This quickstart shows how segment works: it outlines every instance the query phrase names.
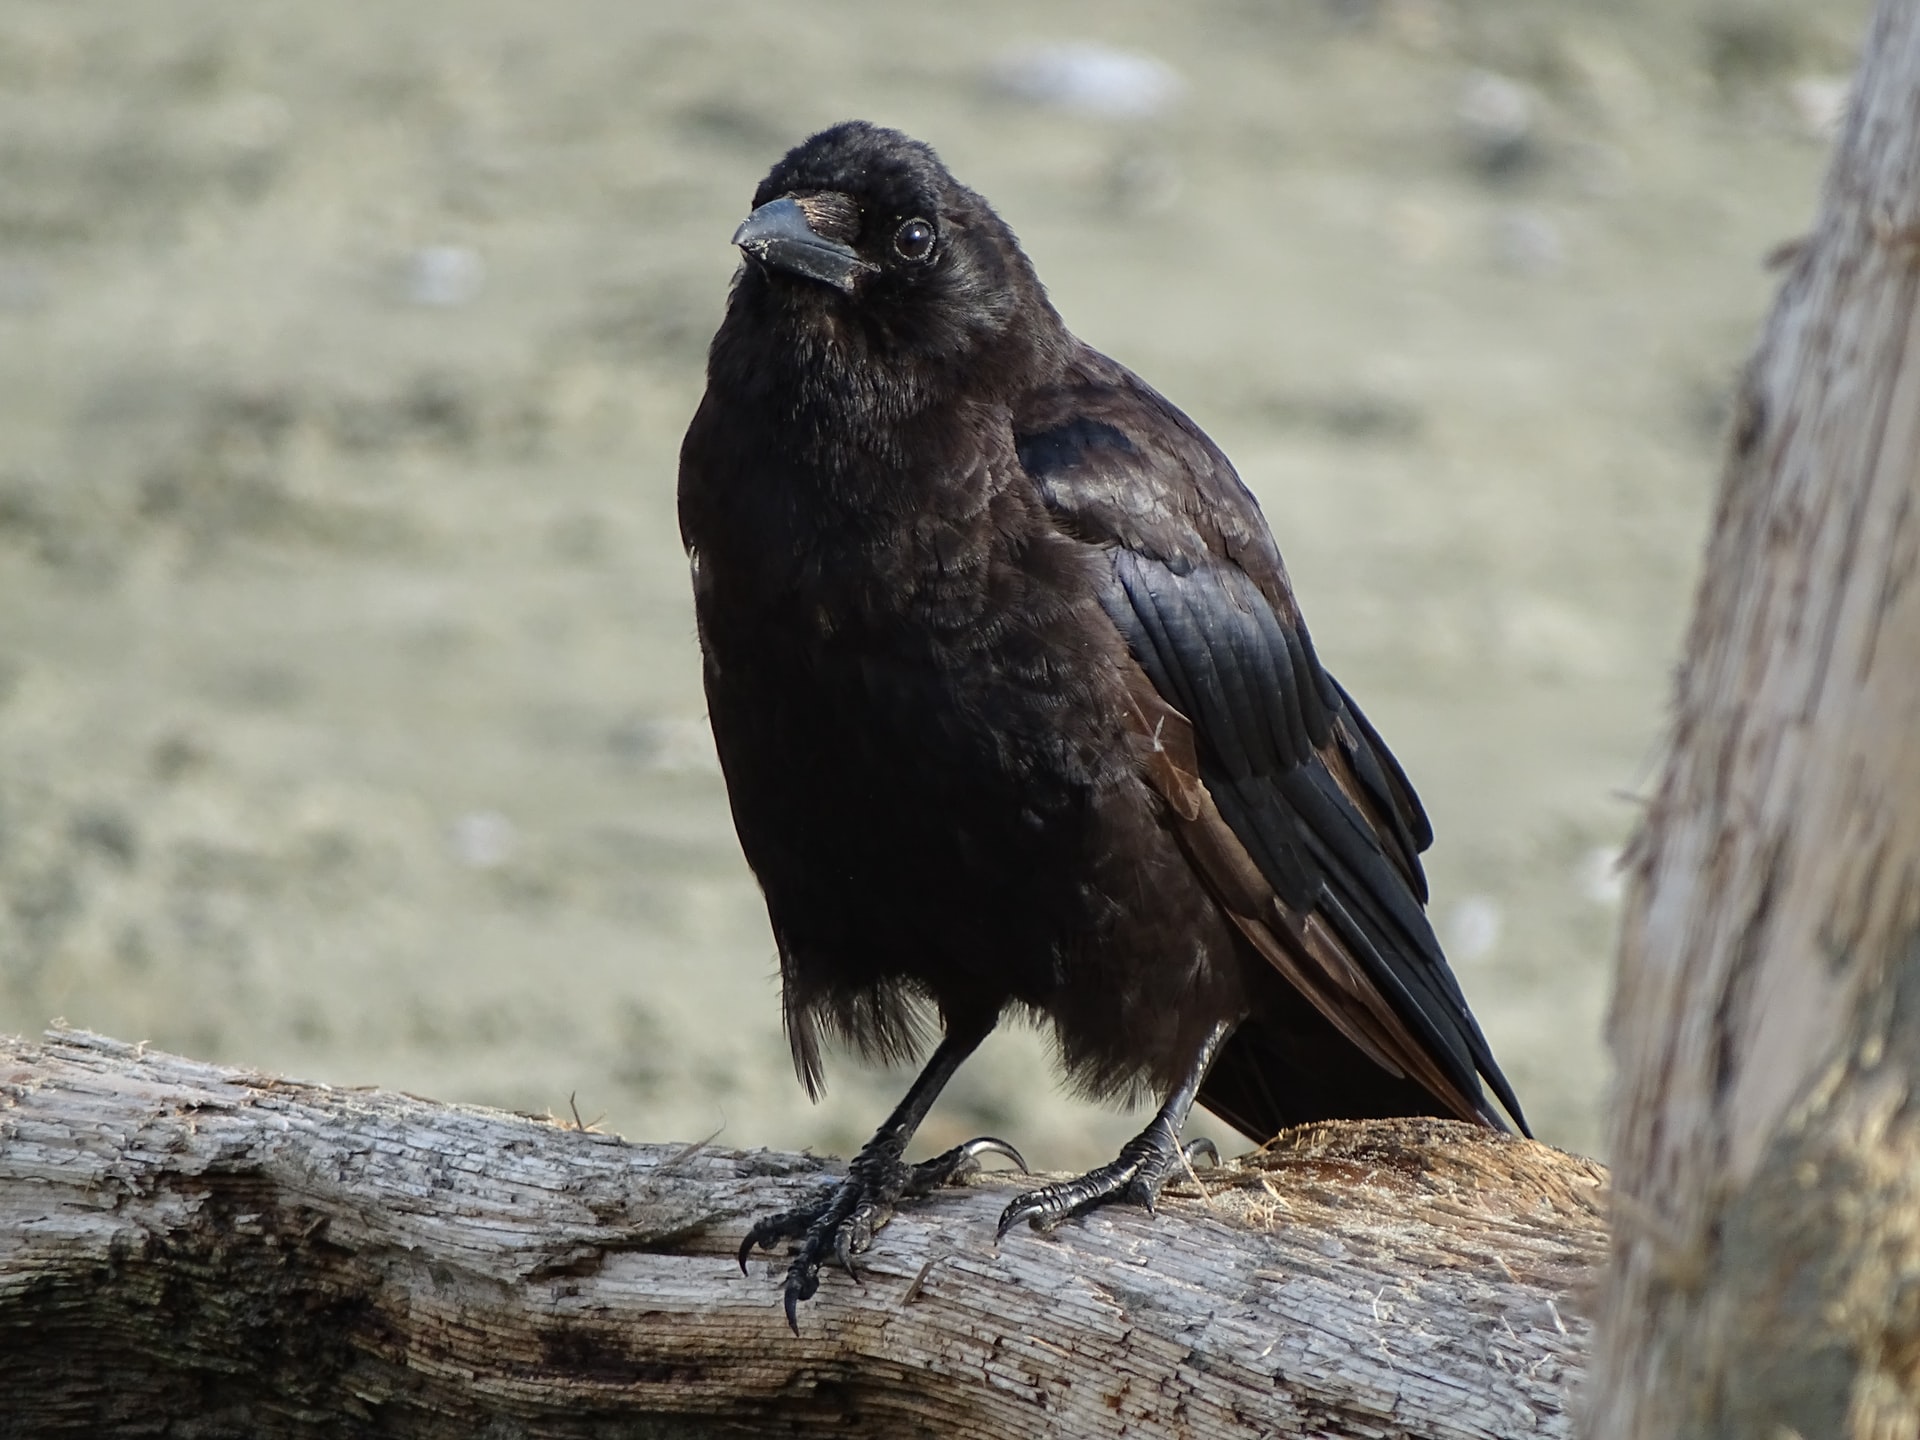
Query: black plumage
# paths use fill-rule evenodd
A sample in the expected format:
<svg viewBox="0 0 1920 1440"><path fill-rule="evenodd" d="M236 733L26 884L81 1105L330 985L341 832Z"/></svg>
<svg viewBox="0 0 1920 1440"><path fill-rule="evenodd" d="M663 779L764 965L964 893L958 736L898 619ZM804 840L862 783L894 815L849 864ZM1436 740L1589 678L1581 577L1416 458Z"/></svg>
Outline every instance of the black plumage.
<svg viewBox="0 0 1920 1440"><path fill-rule="evenodd" d="M1068 333L1009 229L921 143L857 121L813 136L773 167L734 240L747 252L710 354L708 388L682 447L679 514L693 573L711 719L742 846L764 890L780 954L787 1028L802 1080L817 1090L826 1037L893 1061L942 1040L912 1092L821 1205L761 1223L742 1248L796 1239L787 1310L814 1291L819 1263L863 1249L896 1200L951 1178L993 1141L908 1167L901 1151L943 1083L1001 1017L1022 1010L1050 1022L1067 1075L1095 1095L1145 1088L1166 1103L1112 1166L1017 1199L1003 1220L1046 1224L1116 1197L1152 1202L1194 1097L1254 1139L1317 1117L1435 1114L1499 1125L1480 1079L1525 1123L1433 935L1419 856L1432 834L1409 780L1357 706L1318 661L1267 524L1225 457L1188 418L1137 377Z"/></svg>

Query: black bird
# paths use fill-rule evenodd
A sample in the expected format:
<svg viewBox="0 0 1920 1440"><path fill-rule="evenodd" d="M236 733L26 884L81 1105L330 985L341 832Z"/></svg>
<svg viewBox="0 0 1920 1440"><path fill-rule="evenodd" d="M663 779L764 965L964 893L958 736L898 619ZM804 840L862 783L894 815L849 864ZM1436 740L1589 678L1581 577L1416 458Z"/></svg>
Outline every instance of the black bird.
<svg viewBox="0 0 1920 1440"><path fill-rule="evenodd" d="M915 1055L936 1025L941 1039L906 1097L819 1205L760 1221L740 1250L798 1241L784 1289L790 1322L829 1257L850 1265L899 1201L952 1179L1004 1142L981 1140L912 1166L903 1151L944 1084L1004 1015L1048 1020L1067 1076L1097 1097L1150 1092L1162 1106L1112 1164L1015 1198L999 1223L1046 1226L1113 1199L1153 1205L1195 1099L1253 1139L1316 1118L1430 1114L1501 1126L1479 1079L1526 1125L1424 914L1429 823L1405 774L1359 709L1317 659L1269 528L1224 455L1190 419L1133 374L1069 334L1009 228L921 142L854 121L812 136L773 166L733 240L746 253L710 353L707 391L682 445L678 510L693 577L710 717L742 847L763 888L780 955L786 1027L800 1079L817 1095L828 1037L890 1062Z"/></svg>

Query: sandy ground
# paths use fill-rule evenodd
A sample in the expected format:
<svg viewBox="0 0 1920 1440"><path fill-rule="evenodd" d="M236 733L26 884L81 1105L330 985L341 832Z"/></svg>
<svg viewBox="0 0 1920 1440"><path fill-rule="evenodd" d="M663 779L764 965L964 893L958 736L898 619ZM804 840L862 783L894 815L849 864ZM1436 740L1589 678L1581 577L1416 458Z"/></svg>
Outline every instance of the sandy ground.
<svg viewBox="0 0 1920 1440"><path fill-rule="evenodd" d="M921 134L1019 229L1069 323L1184 405L1233 455L1281 536L1321 651L1395 744L1436 816L1435 908L1466 988L1545 1137L1593 1150L1605 1082L1599 1034L1618 898L1610 867L1647 781L1714 477L1730 385L1773 288L1762 257L1806 226L1864 5L1257 0L1071 5L341 3L323 6L13 0L0 24L0 1030L37 1030L55 1017L209 1058L538 1111L569 1106L633 1135L851 1148L904 1081L838 1066L827 1103L810 1108L788 1070L763 911L735 846L704 725L687 587L673 522L674 458L735 257L726 240L769 162L811 128L858 114ZM998 1129L1053 1167L1099 1160L1130 1122L1059 1096L1037 1039L1008 1035L971 1066L927 1136ZM1062 89L1009 93L1010 59L1059 42L1099 43L1159 61L1105 98L1155 115L1075 110Z"/></svg>

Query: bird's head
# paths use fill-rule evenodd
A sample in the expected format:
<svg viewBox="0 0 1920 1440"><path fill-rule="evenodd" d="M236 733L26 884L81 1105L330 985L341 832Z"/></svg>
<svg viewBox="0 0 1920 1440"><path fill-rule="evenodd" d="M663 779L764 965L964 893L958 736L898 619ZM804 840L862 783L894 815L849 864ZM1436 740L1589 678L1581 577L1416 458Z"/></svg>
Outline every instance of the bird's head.
<svg viewBox="0 0 1920 1440"><path fill-rule="evenodd" d="M752 210L732 238L746 256L734 300L764 318L770 312L801 331L807 344L854 350L860 359L923 371L967 364L978 377L983 364L1015 383L1031 383L1033 364L1057 363L1069 342L1014 234L983 199L953 178L930 147L891 129L851 120L820 132L797 146L777 163L755 193Z"/></svg>

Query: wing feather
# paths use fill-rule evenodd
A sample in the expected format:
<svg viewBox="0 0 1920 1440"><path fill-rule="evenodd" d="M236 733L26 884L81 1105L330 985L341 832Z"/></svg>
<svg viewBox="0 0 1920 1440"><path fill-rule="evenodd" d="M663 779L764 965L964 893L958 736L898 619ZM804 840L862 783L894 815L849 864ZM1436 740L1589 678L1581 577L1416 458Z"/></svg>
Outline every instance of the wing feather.
<svg viewBox="0 0 1920 1440"><path fill-rule="evenodd" d="M1265 521L1224 457L1187 418L1123 368L1086 350L1075 383L1035 400L1015 420L1020 461L1065 530L1105 551L1112 567L1102 600L1139 668L1131 677L1129 725L1146 777L1165 800L1182 847L1251 946L1352 1045L1393 1076L1412 1078L1454 1116L1499 1124L1479 1082L1484 1077L1522 1130L1525 1120L1450 970L1424 910L1428 890L1419 859L1432 830L1409 781L1374 728L1317 660Z"/></svg>

